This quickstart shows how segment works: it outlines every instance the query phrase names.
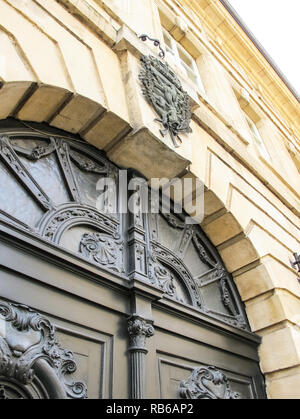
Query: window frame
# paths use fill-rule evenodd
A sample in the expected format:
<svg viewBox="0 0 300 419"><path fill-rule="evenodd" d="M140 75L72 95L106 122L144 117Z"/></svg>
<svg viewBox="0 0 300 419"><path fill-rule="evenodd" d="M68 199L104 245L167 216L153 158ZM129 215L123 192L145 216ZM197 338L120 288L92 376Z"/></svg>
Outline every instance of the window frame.
<svg viewBox="0 0 300 419"><path fill-rule="evenodd" d="M163 35L166 52L166 56L169 52L174 58L174 63L184 74L189 80L197 86L201 93L205 93L204 86L200 75L198 67L195 60L182 45L177 42L167 30L163 28ZM186 56L191 63L191 67L188 66L180 56L179 51ZM166 43L166 38L169 40L171 47ZM193 73L194 79L190 77L189 72Z"/></svg>
<svg viewBox="0 0 300 419"><path fill-rule="evenodd" d="M260 155L267 163L271 163L272 162L270 154L268 151L266 146L254 121L244 112L248 125L251 131L252 136L255 140L255 144L258 150Z"/></svg>

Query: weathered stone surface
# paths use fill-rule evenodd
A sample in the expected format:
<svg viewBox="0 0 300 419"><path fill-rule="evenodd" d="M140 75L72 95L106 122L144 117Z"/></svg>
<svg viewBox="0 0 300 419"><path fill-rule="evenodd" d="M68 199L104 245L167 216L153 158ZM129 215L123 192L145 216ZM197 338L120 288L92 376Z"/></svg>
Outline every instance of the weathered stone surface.
<svg viewBox="0 0 300 419"><path fill-rule="evenodd" d="M106 149L114 139L120 135L125 135L131 128L127 121L124 120L117 115L109 111L102 114L95 124L83 134L83 138L100 149Z"/></svg>
<svg viewBox="0 0 300 419"><path fill-rule="evenodd" d="M299 349L300 341L300 333L298 329L291 326L287 326L273 332L271 332L263 336L263 340L260 348L261 366L263 373L269 373L298 366L300 362L300 353Z"/></svg>
<svg viewBox="0 0 300 419"><path fill-rule="evenodd" d="M126 137L122 142L118 143L108 151L108 156L113 162L122 167L128 167L133 168L139 171L148 178L166 178L171 179L179 175L188 166L189 161L176 153L164 144L147 129L142 129Z"/></svg>
<svg viewBox="0 0 300 419"><path fill-rule="evenodd" d="M26 82L14 82L6 83L1 87L0 92L0 119L4 119L11 115L11 114L16 108L19 102L23 97L29 90L32 85L30 81Z"/></svg>
<svg viewBox="0 0 300 419"><path fill-rule="evenodd" d="M52 118L52 117L64 101L69 97L71 93L64 89L59 88L52 86L40 85L29 98L25 103L16 116L20 119L25 120L39 122L47 121Z"/></svg>
<svg viewBox="0 0 300 419"><path fill-rule="evenodd" d="M54 118L50 123L57 128L63 129L69 131L73 133L77 133L83 129L95 118L102 112L104 112L103 104L96 103L85 97L78 95L74 95L71 99L61 110Z"/></svg>
<svg viewBox="0 0 300 419"><path fill-rule="evenodd" d="M206 223L202 224L204 230L213 243L217 246L226 241L234 237L242 232L242 229L235 218L230 213L226 213L215 220L207 224Z"/></svg>
<svg viewBox="0 0 300 419"><path fill-rule="evenodd" d="M231 242L226 243L226 247L219 246L219 251L224 262L229 272L233 272L259 259L258 255L250 240L245 237L238 237Z"/></svg>
<svg viewBox="0 0 300 419"><path fill-rule="evenodd" d="M300 367L297 367L271 374L266 377L267 394L270 399L300 399L300 389L299 385L300 379Z"/></svg>

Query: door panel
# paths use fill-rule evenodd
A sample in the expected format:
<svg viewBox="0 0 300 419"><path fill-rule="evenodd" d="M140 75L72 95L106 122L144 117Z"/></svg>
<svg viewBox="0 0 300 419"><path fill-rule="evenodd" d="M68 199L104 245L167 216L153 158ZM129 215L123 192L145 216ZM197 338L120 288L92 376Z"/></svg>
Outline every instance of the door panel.
<svg viewBox="0 0 300 419"><path fill-rule="evenodd" d="M180 393L180 383L188 379L195 368L199 367L199 365L183 362L178 359L170 357L166 358L162 356L157 357L159 371L160 395L162 399L177 399L181 398ZM218 370L225 374L228 380L228 383L232 391L240 394L241 398L248 399L254 398L256 393L255 386L251 377L240 375L224 369L220 369ZM199 364L206 368L209 365L203 364Z"/></svg>

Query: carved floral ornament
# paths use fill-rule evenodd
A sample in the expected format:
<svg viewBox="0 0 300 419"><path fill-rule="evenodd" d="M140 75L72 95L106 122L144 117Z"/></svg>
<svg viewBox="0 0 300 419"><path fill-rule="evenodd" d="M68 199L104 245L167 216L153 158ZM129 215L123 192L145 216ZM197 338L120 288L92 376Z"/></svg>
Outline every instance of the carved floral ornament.
<svg viewBox="0 0 300 419"><path fill-rule="evenodd" d="M185 399L241 399L242 397L240 393L234 392L231 389L226 376L219 370L213 366L204 366L195 368L187 380L181 381L179 389L180 396Z"/></svg>
<svg viewBox="0 0 300 419"><path fill-rule="evenodd" d="M163 62L151 55L148 57L143 55L141 58L142 70L140 71L139 78L142 84L142 91L146 99L153 107L159 117L155 121L160 122L164 128L160 130L163 137L169 132L175 147L178 147L182 141L178 134L183 133L188 133L192 132L190 125L191 114L189 96L183 89L179 79L166 62Z"/></svg>
<svg viewBox="0 0 300 419"><path fill-rule="evenodd" d="M57 339L54 325L47 319L35 311L24 305L8 303L0 299L0 398L27 398L26 388L34 382L35 378L39 379L46 390L46 398L74 398L81 399L87 397L87 390L85 384L81 382L68 381L68 377L74 373L77 368L72 351L62 348ZM12 388L14 389L12 397Z"/></svg>
<svg viewBox="0 0 300 419"><path fill-rule="evenodd" d="M151 321L149 321L135 314L129 318L127 326L130 342L130 346L129 351L140 351L147 352L146 347L146 339L152 337L155 331Z"/></svg>
<svg viewBox="0 0 300 419"><path fill-rule="evenodd" d="M89 234L85 232L81 239L79 250L83 256L90 259L94 261L100 265L121 273L124 272L123 259L123 241L116 233L114 237L107 234L97 233Z"/></svg>

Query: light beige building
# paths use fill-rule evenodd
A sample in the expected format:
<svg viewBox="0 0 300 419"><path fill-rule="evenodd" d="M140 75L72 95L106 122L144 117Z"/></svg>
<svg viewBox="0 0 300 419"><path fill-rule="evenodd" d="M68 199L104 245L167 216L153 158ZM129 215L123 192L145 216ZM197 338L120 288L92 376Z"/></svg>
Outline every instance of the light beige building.
<svg viewBox="0 0 300 419"><path fill-rule="evenodd" d="M231 273L245 307L252 332L262 337L259 349L259 365L264 376L268 398L300 398L300 287L297 277L297 270L292 267L293 253L299 253L300 129L300 107L298 99L220 1L212 0L0 0L0 120L20 120L26 125L36 122L74 134L106 153L107 158L119 167L135 169L147 178L191 178L201 180L205 185L204 217L200 225L218 251L227 269ZM190 99L192 132L180 135L182 143L176 148L169 135L162 136L155 111L143 96L139 78L142 55L158 57L159 49L149 40L144 42L138 37L143 34L158 40L166 55L165 59L176 74ZM24 302L17 286L11 285L15 301L43 310L29 293ZM71 288L68 292L83 295L85 291ZM54 279L44 278L45 287L50 287ZM12 299L3 287L0 296ZM126 393L120 390L119 397Z"/></svg>

